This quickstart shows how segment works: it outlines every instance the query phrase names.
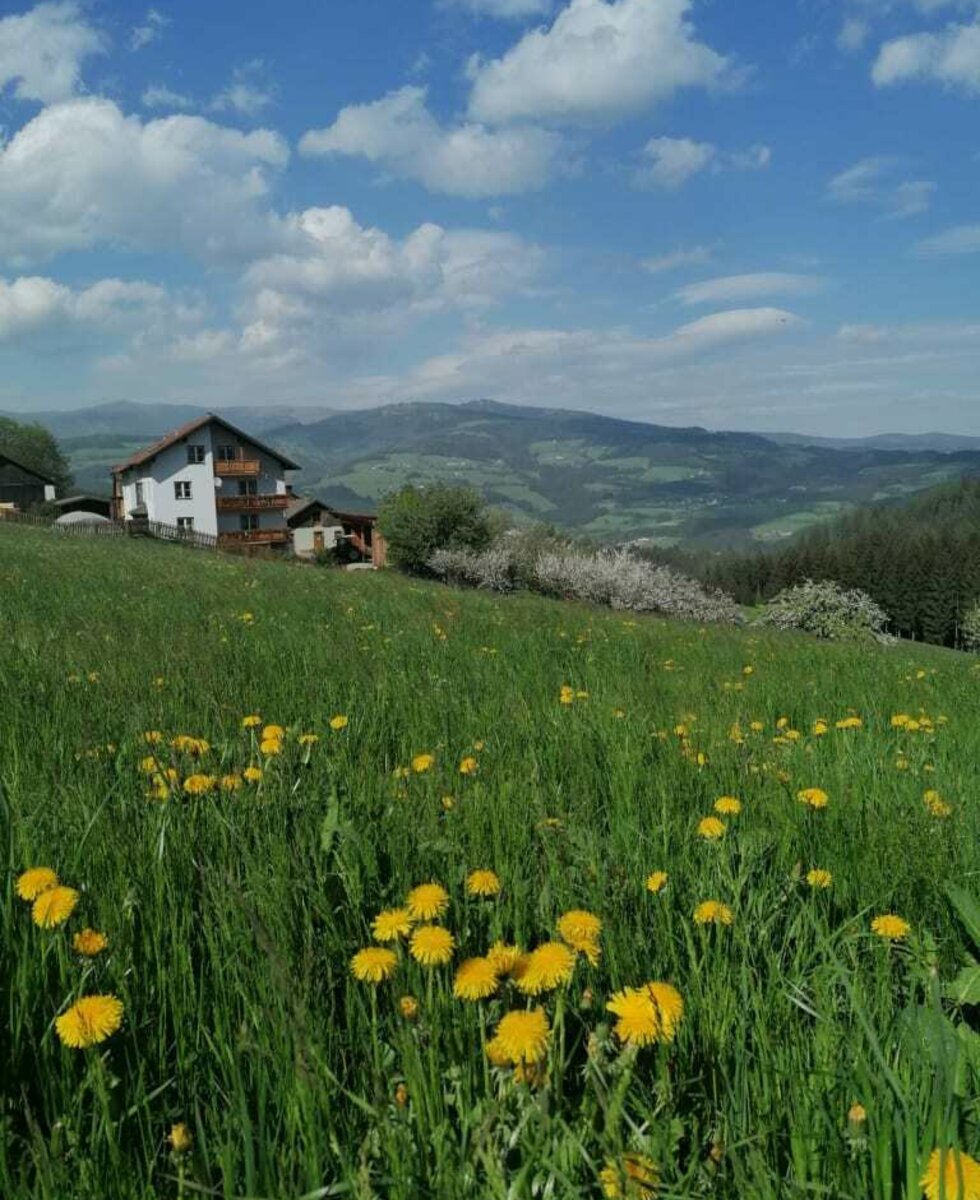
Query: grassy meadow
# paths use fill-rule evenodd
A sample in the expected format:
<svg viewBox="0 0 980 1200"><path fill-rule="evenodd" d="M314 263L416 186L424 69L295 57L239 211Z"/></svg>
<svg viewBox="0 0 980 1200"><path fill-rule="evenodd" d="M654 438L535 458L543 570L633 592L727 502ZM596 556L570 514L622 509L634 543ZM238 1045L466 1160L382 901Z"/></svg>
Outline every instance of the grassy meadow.
<svg viewBox="0 0 980 1200"><path fill-rule="evenodd" d="M0 527L0 1194L5 1200L136 1200L151 1197L520 1200L521 1197L716 1197L729 1200L921 1196L920 1179L934 1148L954 1147L980 1158L976 1008L957 1006L948 986L979 953L969 919L950 902L950 883L980 896L980 670L971 658L907 644L886 649L822 645L788 635L678 625L527 598L496 599L369 573L347 574L172 548ZM436 881L449 901L426 896L435 918L351 964L371 942L376 914L402 907L410 888ZM61 1017L83 996L117 996L123 1019L104 1039L77 1049ZM28 868L47 867L78 894L18 896L18 881ZM479 1000L455 996L498 942L489 995ZM538 1010L536 1031L493 1037L504 1014ZM439 957L429 924L442 925L454 939L451 962L423 965L411 952ZM468 894L474 870L494 872L501 890Z"/></svg>

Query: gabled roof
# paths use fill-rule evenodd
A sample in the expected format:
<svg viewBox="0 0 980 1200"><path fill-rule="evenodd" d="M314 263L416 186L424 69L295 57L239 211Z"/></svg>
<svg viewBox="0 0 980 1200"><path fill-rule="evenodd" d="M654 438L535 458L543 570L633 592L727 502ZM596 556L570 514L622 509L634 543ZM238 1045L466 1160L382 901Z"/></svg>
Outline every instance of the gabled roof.
<svg viewBox="0 0 980 1200"><path fill-rule="evenodd" d="M328 506L317 498L307 497L295 497L292 502L287 507L285 515L287 523L289 523L302 515L312 508L317 507L327 510Z"/></svg>
<svg viewBox="0 0 980 1200"><path fill-rule="evenodd" d="M216 414L207 413L188 422L169 433L152 445L138 452L122 463L112 469L112 474L117 474L123 471L150 461L171 446L184 440L193 433L209 424L217 424L234 436L243 440L276 459L287 469L300 470L299 465L278 451L273 449Z"/></svg>
<svg viewBox="0 0 980 1200"><path fill-rule="evenodd" d="M56 481L48 476L36 470L35 468L29 467L13 458L2 450L0 450L0 461L4 461L33 476L45 484L54 485Z"/></svg>

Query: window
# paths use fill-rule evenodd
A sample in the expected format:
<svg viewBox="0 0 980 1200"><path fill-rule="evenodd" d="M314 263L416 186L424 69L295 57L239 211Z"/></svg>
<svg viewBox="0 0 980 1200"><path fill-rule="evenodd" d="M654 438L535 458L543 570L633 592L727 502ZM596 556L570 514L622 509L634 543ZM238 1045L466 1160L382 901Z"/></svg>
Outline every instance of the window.
<svg viewBox="0 0 980 1200"><path fill-rule="evenodd" d="M235 457L235 447L229 444L221 444L217 447L218 459L223 462L233 461Z"/></svg>
<svg viewBox="0 0 980 1200"><path fill-rule="evenodd" d="M178 517L176 520L177 527L179 530L189 532L193 530L194 524L194 519L191 517Z"/></svg>
<svg viewBox="0 0 980 1200"><path fill-rule="evenodd" d="M135 489L135 502L136 506L144 505L144 485L142 480L136 482Z"/></svg>
<svg viewBox="0 0 980 1200"><path fill-rule="evenodd" d="M259 520L257 514L242 514L240 517L240 527L242 532L250 532L258 530L259 526Z"/></svg>
<svg viewBox="0 0 980 1200"><path fill-rule="evenodd" d="M187 444L187 460L189 465L201 464L205 462L205 446L200 444Z"/></svg>
<svg viewBox="0 0 980 1200"><path fill-rule="evenodd" d="M252 496L257 494L257 481L253 479L238 480L238 496Z"/></svg>
<svg viewBox="0 0 980 1200"><path fill-rule="evenodd" d="M189 500L192 498L191 491L191 483L188 481L178 481L174 483L175 500Z"/></svg>

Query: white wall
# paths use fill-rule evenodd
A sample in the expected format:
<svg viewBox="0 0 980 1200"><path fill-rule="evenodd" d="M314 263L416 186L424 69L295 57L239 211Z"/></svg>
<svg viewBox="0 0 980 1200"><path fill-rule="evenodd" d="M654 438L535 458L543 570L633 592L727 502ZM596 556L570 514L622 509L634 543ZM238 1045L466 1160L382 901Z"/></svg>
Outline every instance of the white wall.
<svg viewBox="0 0 980 1200"><path fill-rule="evenodd" d="M342 534L342 526L337 525L329 526L299 526L292 531L293 549L294 553L299 556L312 556L315 552L314 545L316 532L323 533L323 548L328 550L334 547Z"/></svg>

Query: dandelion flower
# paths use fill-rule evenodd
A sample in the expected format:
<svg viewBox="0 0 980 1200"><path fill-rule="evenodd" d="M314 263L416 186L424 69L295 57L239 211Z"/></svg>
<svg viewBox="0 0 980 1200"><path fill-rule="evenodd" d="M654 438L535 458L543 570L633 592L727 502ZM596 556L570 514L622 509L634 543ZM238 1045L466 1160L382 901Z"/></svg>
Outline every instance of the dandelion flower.
<svg viewBox="0 0 980 1200"><path fill-rule="evenodd" d="M64 886L56 886L43 892L34 900L32 908L32 918L35 924L42 928L53 928L65 922L70 917L78 902L79 894L75 889Z"/></svg>
<svg viewBox="0 0 980 1200"><path fill-rule="evenodd" d="M193 757L201 757L209 751L211 745L204 739L188 735L179 735L171 740L171 746L179 752L185 753Z"/></svg>
<svg viewBox="0 0 980 1200"><path fill-rule="evenodd" d="M406 906L412 918L416 920L432 920L443 915L447 910L449 902L449 895L445 888L437 883L431 882L417 886L410 891L406 898Z"/></svg>
<svg viewBox="0 0 980 1200"><path fill-rule="evenodd" d="M157 730L150 730L144 732L142 736L145 743L149 745L156 745L163 741L163 735L161 731Z"/></svg>
<svg viewBox="0 0 980 1200"><path fill-rule="evenodd" d="M72 944L75 951L85 957L95 957L108 947L108 941L106 935L91 928L86 928L74 935Z"/></svg>
<svg viewBox="0 0 980 1200"><path fill-rule="evenodd" d="M167 1140L174 1154L185 1154L192 1148L193 1138L185 1122L180 1122L172 1124Z"/></svg>
<svg viewBox="0 0 980 1200"><path fill-rule="evenodd" d="M668 873L665 871L654 871L646 878L646 889L654 894L661 892L666 886L668 882Z"/></svg>
<svg viewBox="0 0 980 1200"><path fill-rule="evenodd" d="M389 942L410 934L413 921L412 917L407 908L396 908L382 911L375 918L372 924L372 935L378 942Z"/></svg>
<svg viewBox="0 0 980 1200"><path fill-rule="evenodd" d="M186 778L183 783L183 790L186 794L193 795L200 795L209 793L213 790L217 782L216 777L212 775L200 774L194 774Z"/></svg>
<svg viewBox="0 0 980 1200"><path fill-rule="evenodd" d="M330 728L335 731L341 731L347 728L350 719L344 714L336 714L330 718L329 723Z"/></svg>
<svg viewBox="0 0 980 1200"><path fill-rule="evenodd" d="M615 994L606 1005L606 1009L618 1017L615 1029L616 1036L626 1044L644 1046L657 1042L669 1042L673 1040L682 1017L684 1005L680 993L670 983L652 982L638 988L628 987Z"/></svg>
<svg viewBox="0 0 980 1200"><path fill-rule="evenodd" d="M517 983L519 990L529 995L537 995L566 983L571 979L575 964L575 956L571 949L563 943L554 941L541 944L529 954Z"/></svg>
<svg viewBox="0 0 980 1200"><path fill-rule="evenodd" d="M934 789L927 789L923 794L923 802L928 811L933 815L937 817L946 817L950 815L952 811L952 806L942 798L939 792Z"/></svg>
<svg viewBox="0 0 980 1200"><path fill-rule="evenodd" d="M304 747L311 747L319 742L319 737L316 733L308 732L299 735L297 739L298 744Z"/></svg>
<svg viewBox="0 0 980 1200"><path fill-rule="evenodd" d="M430 771L435 762L435 756L429 753L422 753L413 757L411 761L411 767L414 772L420 774Z"/></svg>
<svg viewBox="0 0 980 1200"><path fill-rule="evenodd" d="M121 1026L124 1010L122 1002L115 995L90 995L80 999L55 1020L55 1026L57 1034L62 1043L72 1048L83 1049L101 1043L118 1030Z"/></svg>
<svg viewBox="0 0 980 1200"><path fill-rule="evenodd" d="M619 1160L607 1159L599 1175L604 1196L611 1200L644 1200L655 1195L658 1182L658 1170L653 1160L644 1154L634 1153L626 1153Z"/></svg>
<svg viewBox="0 0 980 1200"><path fill-rule="evenodd" d="M419 1010L419 1002L414 996L406 995L400 998L398 1002L399 1012L404 1019L411 1021L417 1018Z"/></svg>
<svg viewBox="0 0 980 1200"><path fill-rule="evenodd" d="M521 948L515 945L510 945L498 940L491 947L486 956L498 976L512 974L515 969L521 962L525 956Z"/></svg>
<svg viewBox="0 0 980 1200"><path fill-rule="evenodd" d="M459 772L464 775L472 775L476 773L478 769L478 762L476 758L472 756L465 756L461 761L459 765Z"/></svg>
<svg viewBox="0 0 980 1200"><path fill-rule="evenodd" d="M867 1114L866 1110L862 1104L856 1102L851 1105L848 1111L847 1117L850 1124L857 1125L863 1124L867 1119Z"/></svg>
<svg viewBox="0 0 980 1200"><path fill-rule="evenodd" d="M593 966L597 965L600 955L600 950L598 941L602 925L600 918L585 910L571 910L560 917L557 926L558 933L562 940L576 951L583 954Z"/></svg>
<svg viewBox="0 0 980 1200"><path fill-rule="evenodd" d="M43 893L57 887L59 881L56 872L48 867L35 867L27 870L20 875L16 882L16 893L22 900L30 902L35 900Z"/></svg>
<svg viewBox="0 0 980 1200"><path fill-rule="evenodd" d="M246 781L250 783L257 783L262 779L263 773L261 768L254 766L248 766L243 772L243 776Z"/></svg>
<svg viewBox="0 0 980 1200"><path fill-rule="evenodd" d="M797 801L813 809L822 809L827 806L829 797L827 793L822 789L814 787L808 787L797 792Z"/></svg>
<svg viewBox="0 0 980 1200"><path fill-rule="evenodd" d="M243 717L241 722L242 728L249 729L258 727L262 722L261 716L257 714L251 714Z"/></svg>
<svg viewBox="0 0 980 1200"><path fill-rule="evenodd" d="M491 1064L497 1067L505 1067L510 1065L510 1060L507 1054L498 1041L496 1037L488 1040L485 1047L485 1051Z"/></svg>
<svg viewBox="0 0 980 1200"><path fill-rule="evenodd" d="M498 1053L505 1061L513 1064L538 1062L544 1058L547 1052L550 1029L546 1013L541 1007L530 1010L515 1010L504 1015L499 1022L492 1040Z"/></svg>
<svg viewBox="0 0 980 1200"><path fill-rule="evenodd" d="M242 782L241 776L235 773L230 773L222 776L220 782L221 790L227 792L233 792L237 791L241 788Z"/></svg>
<svg viewBox="0 0 980 1200"><path fill-rule="evenodd" d="M714 805L714 811L720 815L736 816L741 812L742 806L741 802L735 797L726 795L717 799Z"/></svg>
<svg viewBox="0 0 980 1200"><path fill-rule="evenodd" d="M698 836L706 840L714 841L719 839L724 835L726 827L724 823L719 818L712 816L708 816L701 819L698 824L697 830Z"/></svg>
<svg viewBox="0 0 980 1200"><path fill-rule="evenodd" d="M808 871L806 878L806 882L811 888L818 889L825 889L830 887L832 882L832 873L828 870L819 868L815 868Z"/></svg>
<svg viewBox="0 0 980 1200"><path fill-rule="evenodd" d="M453 936L446 928L434 925L425 925L416 929L411 938L410 951L415 960L425 966L437 966L446 964L451 960L455 944Z"/></svg>
<svg viewBox="0 0 980 1200"><path fill-rule="evenodd" d="M905 939L909 933L911 928L908 922L896 914L889 913L880 915L874 918L871 923L872 932L884 940L897 941Z"/></svg>
<svg viewBox="0 0 980 1200"><path fill-rule="evenodd" d="M279 739L269 739L263 738L260 743L259 748L260 753L268 757L276 756L281 754L283 749L283 742Z"/></svg>
<svg viewBox="0 0 980 1200"><path fill-rule="evenodd" d="M383 947L370 946L359 951L351 959L351 972L358 981L374 984L382 983L393 974L397 966L398 958L394 951Z"/></svg>
<svg viewBox="0 0 980 1200"><path fill-rule="evenodd" d="M958 1149L950 1148L944 1151L936 1148L932 1153L919 1183L929 1200L980 1200L980 1163Z"/></svg>
<svg viewBox="0 0 980 1200"><path fill-rule="evenodd" d="M466 888L469 895L483 897L492 897L498 895L501 889L500 878L490 869L478 869L470 873L466 881Z"/></svg>
<svg viewBox="0 0 980 1200"><path fill-rule="evenodd" d="M484 957L474 957L463 961L457 970L453 987L453 993L459 999L473 1001L484 999L492 995L498 987L498 976L490 960Z"/></svg>
<svg viewBox="0 0 980 1200"><path fill-rule="evenodd" d="M265 740L269 739L274 740L282 740L285 736L285 728L277 724L269 724L264 726L261 732L261 739Z"/></svg>
<svg viewBox="0 0 980 1200"><path fill-rule="evenodd" d="M698 904L694 912L694 922L702 925L706 924L731 925L734 919L732 909L727 905L717 900L707 900Z"/></svg>

